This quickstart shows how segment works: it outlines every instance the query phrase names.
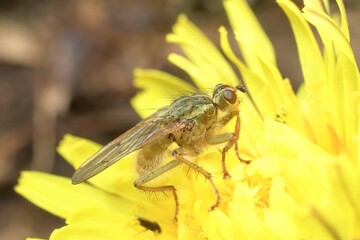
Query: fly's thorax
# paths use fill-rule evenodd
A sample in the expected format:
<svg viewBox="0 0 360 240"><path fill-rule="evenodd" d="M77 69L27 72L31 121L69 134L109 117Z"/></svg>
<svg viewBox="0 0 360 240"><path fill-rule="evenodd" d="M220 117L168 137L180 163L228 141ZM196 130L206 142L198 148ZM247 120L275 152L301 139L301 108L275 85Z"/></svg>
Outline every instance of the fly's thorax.
<svg viewBox="0 0 360 240"><path fill-rule="evenodd" d="M192 123L189 128L185 128L181 130L172 133L176 143L180 146L187 146L191 145L195 146L195 145L200 147L206 143L206 135L208 130L212 128L212 126L215 122L217 113L215 106L210 106L210 104L207 108L203 107L201 113L195 116L197 117L192 118Z"/></svg>
<svg viewBox="0 0 360 240"><path fill-rule="evenodd" d="M207 130L209 129L216 120L217 111L216 108L212 102L211 97L205 94L201 93L197 93L189 96L185 96L178 99L172 104L169 107L169 115L172 115L174 119L183 120L190 120L189 126L180 130L176 131L171 134L175 142L180 146L189 145L198 142L204 141Z"/></svg>
<svg viewBox="0 0 360 240"><path fill-rule="evenodd" d="M210 96L207 95L202 93L197 93L190 95L181 97L176 100L169 106L168 111L168 116L175 119L196 119L202 116L208 109L213 107L213 104Z"/></svg>

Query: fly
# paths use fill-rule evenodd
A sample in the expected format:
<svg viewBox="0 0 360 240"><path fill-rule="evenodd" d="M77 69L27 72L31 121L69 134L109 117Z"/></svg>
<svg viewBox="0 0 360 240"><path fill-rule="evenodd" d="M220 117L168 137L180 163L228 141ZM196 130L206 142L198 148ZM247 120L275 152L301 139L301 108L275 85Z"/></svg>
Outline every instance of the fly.
<svg viewBox="0 0 360 240"><path fill-rule="evenodd" d="M226 152L234 145L237 158L242 162L250 164L250 160L244 160L239 156L238 143L240 128L240 119L238 106L240 101L237 95L237 91L246 92L245 88L241 85L234 87L220 83L214 88L212 96L202 93L196 93L178 98L170 105L160 109L111 142L106 145L82 164L72 177L72 184L78 184L85 181L104 170L133 151L140 150L137 159L136 170L140 177L134 181L134 186L141 190L153 192L163 192L167 191L173 194L175 202L175 220L177 220L179 205L176 189L173 185L161 186L147 186L145 184L182 163L204 176L210 183L215 193L216 201L210 208L210 212L220 205L220 195L210 173L186 157L197 156L208 145L226 143L222 151L221 165L224 179L231 177L226 168L225 159ZM174 141L179 147L172 151L173 160L165 164L161 164L165 152ZM236 118L234 132L221 134L215 133L228 123L232 118Z"/></svg>

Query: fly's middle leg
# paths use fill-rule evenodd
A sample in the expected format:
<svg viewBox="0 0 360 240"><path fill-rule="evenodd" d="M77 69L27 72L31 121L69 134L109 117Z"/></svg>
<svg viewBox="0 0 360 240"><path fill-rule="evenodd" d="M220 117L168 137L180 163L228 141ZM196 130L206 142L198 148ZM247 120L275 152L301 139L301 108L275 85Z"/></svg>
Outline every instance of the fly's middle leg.
<svg viewBox="0 0 360 240"><path fill-rule="evenodd" d="M189 161L182 156L181 151L182 150L180 147L179 149L175 149L172 153L173 156L180 162L185 164L192 169L204 176L210 183L211 184L216 196L216 199L215 204L210 207L209 211L212 211L217 208L220 204L221 198L220 199L220 194L214 182L213 182L211 174L205 170L201 167L194 163Z"/></svg>
<svg viewBox="0 0 360 240"><path fill-rule="evenodd" d="M162 166L151 171L135 180L134 185L136 188L144 191L155 192L161 192L170 191L173 195L175 203L175 214L174 218L177 222L177 218L179 209L179 203L178 198L175 187L172 185L153 187L145 186L146 183L166 172L171 169L179 165L180 161L176 159Z"/></svg>

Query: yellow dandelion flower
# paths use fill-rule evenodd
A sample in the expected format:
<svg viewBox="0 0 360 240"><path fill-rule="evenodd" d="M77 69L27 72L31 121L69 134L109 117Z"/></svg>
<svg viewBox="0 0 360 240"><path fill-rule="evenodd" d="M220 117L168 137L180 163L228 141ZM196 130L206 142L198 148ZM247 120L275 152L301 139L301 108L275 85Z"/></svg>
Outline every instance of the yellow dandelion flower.
<svg viewBox="0 0 360 240"><path fill-rule="evenodd" d="M254 161L248 165L239 162L232 149L227 154L227 166L232 178L222 179L221 156L218 147L209 146L195 159L197 164L210 172L221 196L220 206L213 211L208 211L214 202L214 192L210 184L182 165L162 175L156 184L176 186L179 198L178 222L173 222L174 204L172 197L159 194L149 196L135 189L132 182L136 179L134 159L136 153L129 155L108 169L91 178L89 184L71 185L71 179L37 172L23 172L15 190L40 207L66 220L66 226L54 231L49 239L118 239L124 236L128 239L360 239L360 170L359 71L351 48L346 13L342 0L336 0L339 14L331 14L328 1L306 0L302 12L289 0L276 0L290 21L297 44L304 82L297 94L293 92L290 81L282 76L276 65L275 55L272 45L251 11L245 0L224 0L224 6L243 57L243 61L235 55L228 41L227 30L223 27L219 28L221 53L187 17L181 14L171 33L167 37L167 42L179 44L185 55L169 54L169 61L186 71L197 86L206 92L217 84L238 85L239 81L236 72L240 73L251 97L241 96L243 100L240 105L241 129L239 142L240 154ZM195 89L175 76L156 70L135 69L135 85L143 90L132 99L132 104L141 116L145 117L164 105L164 100ZM59 153L76 168L101 147L87 140L67 135L58 148ZM317 43L310 25L316 29L322 42L322 49ZM231 121L225 128L226 133L233 131L235 123Z"/></svg>

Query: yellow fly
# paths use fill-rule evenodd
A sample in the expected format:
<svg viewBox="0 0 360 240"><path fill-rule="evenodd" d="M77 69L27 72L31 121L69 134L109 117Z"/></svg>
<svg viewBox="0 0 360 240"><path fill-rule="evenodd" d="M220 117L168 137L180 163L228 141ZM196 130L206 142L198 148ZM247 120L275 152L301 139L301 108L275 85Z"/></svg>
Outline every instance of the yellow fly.
<svg viewBox="0 0 360 240"><path fill-rule="evenodd" d="M227 85L219 84L214 88L212 96L202 93L196 93L178 98L170 105L160 109L105 146L82 164L72 177L72 183L77 184L83 182L99 173L132 152L141 149L137 159L137 171L140 177L134 181L134 187L146 191L156 192L161 191L171 191L175 200L175 218L176 220L179 208L178 198L175 187L171 185L165 186L145 186L146 183L182 163L201 174L210 182L214 190L216 197L216 202L209 210L213 210L220 205L220 195L218 190L212 179L211 174L196 164L186 159L186 156L197 156L205 146L211 144L227 143L222 151L222 167L224 179L231 177L226 169L225 160L226 153L234 144L236 155L241 162L249 163L250 161L241 159L238 152L238 142L240 127L240 121L238 105L240 101L237 95L238 90L246 92L245 88L241 85L234 87ZM175 159L161 166L161 164L164 153L174 141L179 147L171 152ZM230 121L230 120L236 117L235 129L233 133L216 134L216 131L220 129Z"/></svg>

